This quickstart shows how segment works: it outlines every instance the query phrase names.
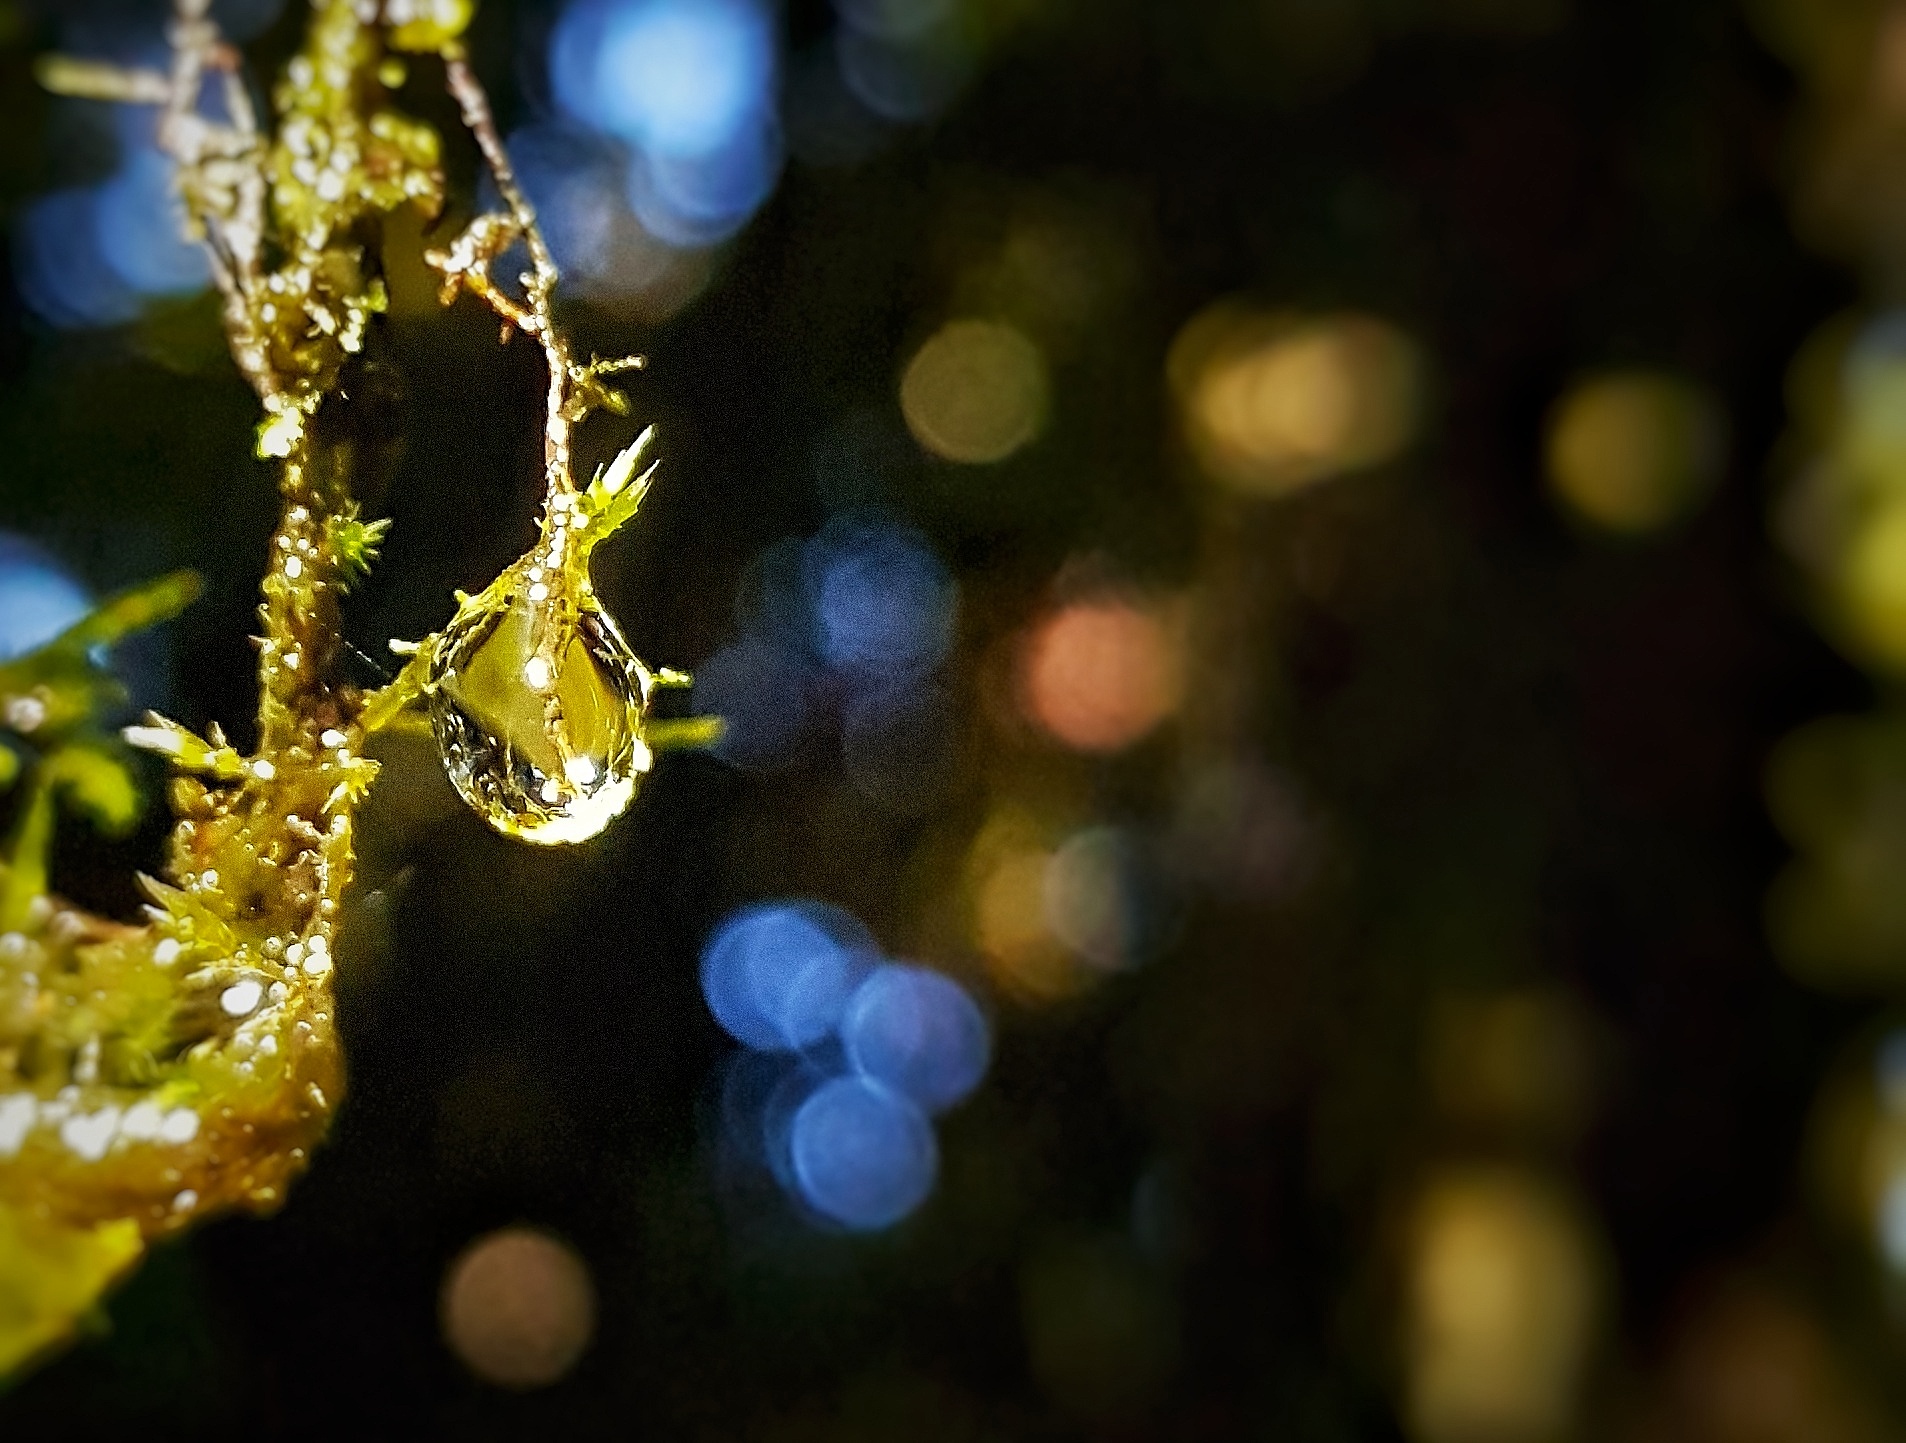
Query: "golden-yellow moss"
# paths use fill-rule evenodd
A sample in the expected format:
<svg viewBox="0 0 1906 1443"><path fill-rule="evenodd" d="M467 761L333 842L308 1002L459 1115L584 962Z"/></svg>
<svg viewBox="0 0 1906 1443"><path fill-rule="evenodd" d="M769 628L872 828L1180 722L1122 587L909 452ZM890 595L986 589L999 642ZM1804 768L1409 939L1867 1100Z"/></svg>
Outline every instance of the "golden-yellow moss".
<svg viewBox="0 0 1906 1443"><path fill-rule="evenodd" d="M427 638L389 688L366 695L340 673L339 597L373 561L384 523L362 520L350 491L357 463L339 383L388 300L367 242L371 218L412 204L432 216L443 202L439 136L387 103L406 68L386 51L433 52L506 202L430 259L444 277L446 304L467 289L541 346L548 364L545 521L536 547L461 609L445 637L483 608L533 602L530 718L555 756L575 761L562 672L595 605L586 573L592 547L633 516L649 477L633 471L648 434L580 488L571 475L572 430L595 407L625 408L603 380L639 362L574 362L552 316L557 274L457 39L470 17L468 0L314 0L306 41L273 91L274 124L261 125L204 0L175 0L172 66L162 74L53 57L39 71L50 89L154 107L191 224L210 255L233 359L262 402L257 454L275 465L283 504L262 586L257 751L244 756L213 726L204 738L158 716L116 738L95 721L113 686L97 660L101 645L184 606L195 584L176 576L116 599L49 646L0 668L0 786L20 787L19 820L0 868L0 1378L58 1346L151 1240L224 1209L274 1209L323 1137L345 1084L332 998L336 931L353 868L353 817L377 770L362 744L431 692L445 669L441 637ZM143 879L151 905L143 925L114 923L65 904L49 891L45 859L59 799L105 826L126 826L139 806L122 751L126 741L165 755L177 771L168 798L177 817L162 880ZM626 803L651 756L645 717L651 688L687 678L646 668L624 648L608 654L629 685L606 688L628 706L619 788L591 814L596 829ZM518 240L533 258L524 302L491 283L489 265ZM708 741L712 727L674 724L673 745ZM207 86L224 91L217 119L200 108Z"/></svg>

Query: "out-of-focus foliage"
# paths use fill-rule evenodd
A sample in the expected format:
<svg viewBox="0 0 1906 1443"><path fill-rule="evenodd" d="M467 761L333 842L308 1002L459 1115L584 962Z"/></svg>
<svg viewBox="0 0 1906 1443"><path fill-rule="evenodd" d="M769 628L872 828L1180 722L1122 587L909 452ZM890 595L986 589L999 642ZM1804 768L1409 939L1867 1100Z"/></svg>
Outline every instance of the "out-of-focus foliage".
<svg viewBox="0 0 1906 1443"><path fill-rule="evenodd" d="M1864 717L1845 717L1819 721L1787 738L1772 758L1768 800L1775 819L1799 855L1769 897L1772 940L1790 965L1808 980L1834 990L1889 991L1906 979L1906 902L1896 881L1906 863L1906 724L1890 712Z"/></svg>
<svg viewBox="0 0 1906 1443"><path fill-rule="evenodd" d="M1906 589L1901 562L1906 556L1906 428L1900 420L1906 395L1906 336L1895 318L1883 315L1860 321L1844 316L1822 328L1796 363L1791 385L1797 423L1793 445L1805 455L1780 505L1779 530L1791 553L1807 569L1824 602L1823 617L1831 632L1858 660L1889 674L1906 669Z"/></svg>
<svg viewBox="0 0 1906 1443"><path fill-rule="evenodd" d="M1579 1393L1600 1306L1600 1271L1576 1209L1539 1180L1511 1169L1454 1169L1429 1183L1412 1216L1407 1335L1410 1383L1406 1414L1413 1434L1432 1443L1493 1437L1546 1438L1564 1435L1580 1406Z"/></svg>
<svg viewBox="0 0 1906 1443"><path fill-rule="evenodd" d="M129 933L57 909L48 897L48 867L56 805L62 802L107 832L124 832L136 821L140 800L126 745L99 724L124 694L98 658L101 649L175 614L198 593L196 577L182 572L115 598L35 650L0 665L0 746L8 759L0 785L18 784L24 793L0 869L0 995L10 1003L0 1013L0 1056L14 1085L54 1074L70 1048L91 1046L95 1073L101 1062L99 1014L117 1011L122 1020L114 1043L123 1049L163 1028L171 997L143 985L136 951L126 945ZM143 1229L133 1218L102 1218L77 1227L12 1189L0 1215L0 1369L10 1369L60 1341L68 1328L143 1251ZM37 1119L31 1095L9 1090L0 1101L0 1157L14 1158Z"/></svg>
<svg viewBox="0 0 1906 1443"><path fill-rule="evenodd" d="M1776 533L1801 569L1822 627L1849 656L1885 680L1906 672L1906 344L1897 313L1882 310L1838 315L1819 327L1792 364L1787 389L1793 426L1787 441L1787 477L1775 514ZM1906 853L1901 722L1890 705L1869 715L1820 721L1788 738L1772 758L1767 793L1776 822L1798 853L1769 898L1771 938L1790 967L1809 982L1835 990L1890 992L1899 985L1906 960L1906 917L1899 916L1897 877ZM1756 9L1763 29L1802 70L1812 111L1804 140L1808 161L1798 206L1818 241L1862 262L1879 296L1887 297L1905 238L1884 178L1899 147L1898 115L1906 34L1894 7L1846 4L1812 6L1766 3Z"/></svg>
<svg viewBox="0 0 1906 1443"><path fill-rule="evenodd" d="M105 833L124 834L139 817L140 799L123 741L103 727L100 719L123 701L123 688L98 662L98 653L128 635L168 619L198 595L198 579L190 573L179 573L113 599L39 648L0 664L0 727L10 738L1 744L0 788L14 783L24 770L26 793L8 857L6 885L0 892L0 933L20 933L47 890L46 867L56 800L61 800Z"/></svg>
<svg viewBox="0 0 1906 1443"><path fill-rule="evenodd" d="M1794 125L1806 158L1794 171L1794 215L1810 241L1857 266L1886 298L1895 297L1906 272L1906 189L1902 186L1900 160L1906 148L1906 15L1885 0L1747 0L1745 7L1761 36L1804 80L1803 108Z"/></svg>
<svg viewBox="0 0 1906 1443"><path fill-rule="evenodd" d="M1869 304L1819 324L1791 365L1787 389L1791 419L1773 523L1828 637L1873 677L1880 698L1863 713L1817 719L1787 736L1773 752L1766 779L1770 811L1794 852L1767 899L1770 940L1793 976L1827 991L1886 1000L1889 1007L1848 1043L1814 1098L1811 1173L1817 1215L1840 1240L1854 1239L1851 1298L1822 1329L1799 1318L1774 1322L1822 1436L1868 1439L1895 1432L1861 1384L1843 1374L1823 1339L1827 1329L1870 1328L1896 1341L1895 1303L1906 1240L1900 1133L1906 1062L1892 1010L1906 977L1906 915L1901 911L1899 879L1906 864L1906 731L1893 690L1906 666L1906 370L1897 302L1906 268L1906 197L1898 182L1906 101L1906 14L1896 4L1763 2L1752 7L1760 29L1802 76L1804 101L1793 190L1797 221L1812 242L1858 266ZM1849 1320L1861 1308L1887 1310L1887 1320Z"/></svg>

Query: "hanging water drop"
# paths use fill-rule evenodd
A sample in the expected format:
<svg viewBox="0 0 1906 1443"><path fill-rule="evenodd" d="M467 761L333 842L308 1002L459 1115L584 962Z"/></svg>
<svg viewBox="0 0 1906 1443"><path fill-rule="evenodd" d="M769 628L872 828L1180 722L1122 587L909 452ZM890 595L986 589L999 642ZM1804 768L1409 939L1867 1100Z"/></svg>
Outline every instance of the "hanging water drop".
<svg viewBox="0 0 1906 1443"><path fill-rule="evenodd" d="M612 618L585 595L567 605L546 586L503 587L492 601L469 603L435 643L430 675L432 724L447 774L460 795L497 831L520 840L550 845L583 841L598 834L628 806L653 757L642 737L647 676Z"/></svg>

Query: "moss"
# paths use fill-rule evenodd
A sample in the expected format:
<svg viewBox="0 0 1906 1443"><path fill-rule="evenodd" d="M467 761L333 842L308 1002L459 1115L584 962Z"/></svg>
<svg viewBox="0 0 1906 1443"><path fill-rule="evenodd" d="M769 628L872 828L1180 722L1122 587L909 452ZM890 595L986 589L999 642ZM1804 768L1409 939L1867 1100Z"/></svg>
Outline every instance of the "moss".
<svg viewBox="0 0 1906 1443"><path fill-rule="evenodd" d="M583 488L571 477L571 434L593 408L624 409L604 379L639 363L573 360L552 313L557 274L457 41L471 7L455 0L314 0L305 42L273 91L273 124L256 122L233 52L209 20L206 0L177 0L168 71L131 71L60 57L40 66L49 88L108 101L155 106L191 224L211 258L231 353L263 407L256 451L276 467L282 507L261 589L256 752L242 756L214 726L204 738L158 716L116 738L95 722L114 687L96 660L101 644L176 612L195 592L191 577L175 576L117 599L46 648L0 669L0 784L25 789L0 876L0 1378L71 1339L105 1287L134 1264L147 1243L221 1211L274 1209L324 1136L345 1084L332 996L336 931L353 870L353 817L378 772L362 744L429 696L443 669L437 636L424 640L392 686L367 696L340 671L339 596L372 565L385 523L362 519L351 493L356 452L338 383L387 304L368 222L407 205L434 216L444 200L437 133L390 107L387 87L405 68L387 50L434 52L506 202L433 257L448 302L468 290L541 346L548 364L545 521L536 547L460 610L445 635L535 587L537 611L524 645L547 663L548 697L534 703L554 755L569 756L560 673L581 618L597 614L586 571L593 546L632 517L649 477L633 473L647 434ZM128 825L139 807L123 751L128 742L164 754L177 772L168 797L177 818L162 879L142 879L151 905L139 926L92 916L49 893L45 857L59 802L109 828ZM627 657L634 755L647 765L646 706L652 688L687 680ZM489 265L519 240L533 257L523 302L491 283ZM668 729L671 744L707 742L713 725ZM223 94L216 119L200 107L208 87Z"/></svg>

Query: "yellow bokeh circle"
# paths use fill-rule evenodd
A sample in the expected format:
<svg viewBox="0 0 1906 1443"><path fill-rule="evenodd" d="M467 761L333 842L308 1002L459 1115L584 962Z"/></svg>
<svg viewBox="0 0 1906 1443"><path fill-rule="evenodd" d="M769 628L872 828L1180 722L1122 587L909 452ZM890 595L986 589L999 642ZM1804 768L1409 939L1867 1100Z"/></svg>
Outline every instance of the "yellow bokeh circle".
<svg viewBox="0 0 1906 1443"><path fill-rule="evenodd" d="M1421 412L1422 366L1415 344L1392 324L1371 316L1351 313L1307 317L1257 312L1225 302L1206 311L1186 325L1173 347L1168 367L1185 432L1203 471L1222 484L1243 492L1281 496L1328 478L1381 465L1401 453L1415 436Z"/></svg>
<svg viewBox="0 0 1906 1443"><path fill-rule="evenodd" d="M1587 378L1570 389L1552 411L1547 429L1547 474L1551 489L1567 511L1588 525L1614 534L1641 535L1664 528L1693 511L1713 489L1723 457L1724 432L1718 407L1704 388L1671 374L1647 371L1623 371Z"/></svg>
<svg viewBox="0 0 1906 1443"><path fill-rule="evenodd" d="M969 319L950 322L928 339L910 359L900 382L900 405L909 430L926 450L948 461L980 465L1004 460L1037 438L1044 428L1050 400L1046 358L1035 343L1017 328L999 321Z"/></svg>

